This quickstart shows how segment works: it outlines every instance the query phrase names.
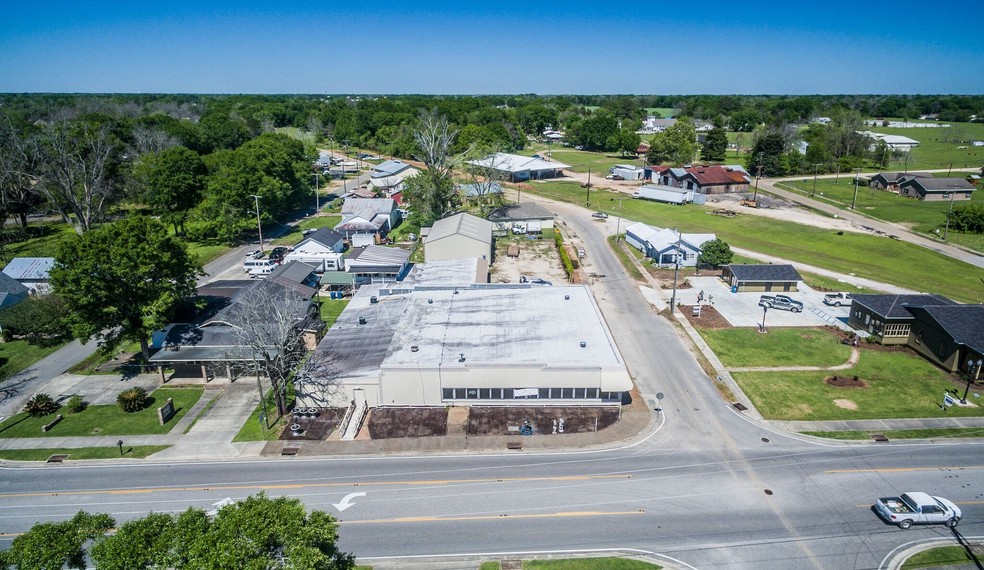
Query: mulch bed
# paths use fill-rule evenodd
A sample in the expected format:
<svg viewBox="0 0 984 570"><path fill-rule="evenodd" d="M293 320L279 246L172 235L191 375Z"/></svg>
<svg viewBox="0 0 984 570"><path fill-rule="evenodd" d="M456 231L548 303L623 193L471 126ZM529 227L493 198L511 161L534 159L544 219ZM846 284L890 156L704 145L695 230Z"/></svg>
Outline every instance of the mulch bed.
<svg viewBox="0 0 984 570"><path fill-rule="evenodd" d="M443 407L421 407L419 408L376 408L371 411L367 425L370 437L376 439L439 436L447 435L447 410Z"/></svg>
<svg viewBox="0 0 984 570"><path fill-rule="evenodd" d="M722 316L713 306L705 304L701 308L701 313L699 317L692 316L692 306L688 305L684 305L677 308L694 327L706 329L714 329L733 328L729 321Z"/></svg>
<svg viewBox="0 0 984 570"><path fill-rule="evenodd" d="M287 426L279 436L279 440L288 441L324 441L331 432L337 428L346 411L346 408L318 408L317 415L313 417L306 417L299 414L292 414L288 419ZM289 426L296 424L300 426L299 435L294 435Z"/></svg>
<svg viewBox="0 0 984 570"><path fill-rule="evenodd" d="M859 387L867 387L866 383L858 378L857 376L850 377L846 376L833 376L825 378L825 381L829 386L850 388Z"/></svg>
<svg viewBox="0 0 984 570"><path fill-rule="evenodd" d="M523 426L528 420L533 428L535 434L553 434L554 420L564 419L564 433L581 433L599 431L616 423L619 418L619 409L614 407L555 407L551 406L525 407L472 406L466 427L466 434L471 435L517 435L518 431L513 431L508 428Z"/></svg>

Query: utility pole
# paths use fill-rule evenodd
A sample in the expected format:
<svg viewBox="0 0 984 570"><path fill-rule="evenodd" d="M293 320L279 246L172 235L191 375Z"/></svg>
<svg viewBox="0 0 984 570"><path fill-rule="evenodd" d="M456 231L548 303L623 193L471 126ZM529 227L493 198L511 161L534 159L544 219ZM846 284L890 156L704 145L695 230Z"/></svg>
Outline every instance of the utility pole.
<svg viewBox="0 0 984 570"><path fill-rule="evenodd" d="M753 203L754 201L757 207L757 197L758 185L762 170L762 166L758 164L757 169L755 183L753 198Z"/></svg>
<svg viewBox="0 0 984 570"><path fill-rule="evenodd" d="M625 198L619 198L619 215L617 219L616 244L619 240L620 227L620 223L622 215L622 202Z"/></svg>
<svg viewBox="0 0 984 570"><path fill-rule="evenodd" d="M817 180L818 168L821 164L822 163L814 163L813 165L815 169L815 172L813 188L811 194L811 198L815 196Z"/></svg>
<svg viewBox="0 0 984 570"><path fill-rule="evenodd" d="M946 219L946 223L943 238L944 242L947 240L949 223L951 218L953 202L955 192L951 190L948 211Z"/></svg>
<svg viewBox="0 0 984 570"><path fill-rule="evenodd" d="M320 210L319 198L320 184L320 174L315 171L314 175L316 179L316 183L315 185L314 192L316 200L316 205L315 214Z"/></svg>
<svg viewBox="0 0 984 570"><path fill-rule="evenodd" d="M674 273L673 290L671 298L670 309L671 317L674 313L677 289L677 283L680 264L680 250L682 239L682 233L678 231L678 240L675 254L674 255Z"/></svg>
<svg viewBox="0 0 984 570"><path fill-rule="evenodd" d="M590 204L590 198L591 176L591 170L589 167L588 172L588 179L586 187L586 206L587 208Z"/></svg>
<svg viewBox="0 0 984 570"><path fill-rule="evenodd" d="M260 251L263 252L264 250L263 246L262 231L261 221L260 217L259 200L262 197L258 195L253 195L255 202L255 212L257 219L258 229L259 243Z"/></svg>
<svg viewBox="0 0 984 570"><path fill-rule="evenodd" d="M855 210L856 204L856 200L858 192L859 176L861 169L857 168L859 169L854 169L855 171L854 189L854 193L852 201L851 210Z"/></svg>

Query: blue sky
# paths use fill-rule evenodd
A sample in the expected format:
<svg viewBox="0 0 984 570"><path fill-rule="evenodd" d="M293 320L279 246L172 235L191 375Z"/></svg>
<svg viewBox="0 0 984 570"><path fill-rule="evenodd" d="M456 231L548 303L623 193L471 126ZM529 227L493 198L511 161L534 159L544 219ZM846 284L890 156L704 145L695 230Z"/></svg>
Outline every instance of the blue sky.
<svg viewBox="0 0 984 570"><path fill-rule="evenodd" d="M695 3L578 1L498 2L305 1L169 2L132 0L128 2L8 2L0 15L0 92L91 92L467 94L526 93L551 94L782 94L879 93L984 94L984 38L975 27L981 12L978 2L946 1L932 3L897 0L746 2L707 0Z"/></svg>

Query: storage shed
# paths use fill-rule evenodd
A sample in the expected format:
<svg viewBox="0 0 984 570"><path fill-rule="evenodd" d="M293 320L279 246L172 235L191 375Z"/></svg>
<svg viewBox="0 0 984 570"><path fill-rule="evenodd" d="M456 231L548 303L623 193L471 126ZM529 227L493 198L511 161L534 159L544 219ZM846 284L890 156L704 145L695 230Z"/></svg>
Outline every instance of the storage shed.
<svg viewBox="0 0 984 570"><path fill-rule="evenodd" d="M723 266L722 279L730 285L733 292L786 292L798 290L798 282L803 281L801 277L792 265L768 264L730 264Z"/></svg>

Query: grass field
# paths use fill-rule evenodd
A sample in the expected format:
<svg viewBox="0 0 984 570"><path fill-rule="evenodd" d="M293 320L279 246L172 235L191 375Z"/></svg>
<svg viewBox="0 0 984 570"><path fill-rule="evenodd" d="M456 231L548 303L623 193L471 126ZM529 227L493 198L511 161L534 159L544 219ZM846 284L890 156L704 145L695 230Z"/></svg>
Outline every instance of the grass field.
<svg viewBox="0 0 984 570"><path fill-rule="evenodd" d="M980 559L974 561L963 546L942 546L916 553L905 561L901 566L901 570L915 570L925 568L970 568L975 566L979 567Z"/></svg>
<svg viewBox="0 0 984 570"><path fill-rule="evenodd" d="M971 140L984 140L984 123L946 123L951 127L931 128L913 127L909 128L865 127L865 129L876 133L906 136L919 141L919 146L912 150L907 162L903 160L893 161L889 169L907 170L920 169L937 169L971 167L980 168L984 162L984 147L971 147Z"/></svg>
<svg viewBox="0 0 984 570"><path fill-rule="evenodd" d="M935 235L935 229L944 232L947 211L951 204L947 201L924 201L900 196L891 192L859 185L855 207L858 213L885 221L900 223L919 233L929 236ZM798 181L780 184L782 188L816 198L848 210L854 201L854 193L853 174L849 174L837 180L829 179L816 179L816 190L814 195L814 181L810 176ZM947 235L949 241L984 253L984 235L976 234L964 234L951 231ZM984 191L973 192L971 201L954 202L954 206L971 203L984 203ZM966 173L955 173L954 176L961 176Z"/></svg>
<svg viewBox="0 0 984 570"><path fill-rule="evenodd" d="M616 153L602 153L576 150L571 147L565 147L558 145L548 145L540 143L533 143L522 152L523 155L530 156L537 154L541 156L548 156L553 160L570 165L572 171L580 173L586 173L590 170L594 183L594 175L598 176L598 184L602 183L612 167L618 164L629 164L642 167L642 163L639 158L631 155L623 157Z"/></svg>
<svg viewBox="0 0 984 570"><path fill-rule="evenodd" d="M46 461L51 455L60 454L65 454L69 456L68 460L117 459L121 457L119 447L67 448L63 449L53 448L17 450L0 450L0 459L15 461ZM140 459L164 450L171 446L123 446L123 457L129 459Z"/></svg>
<svg viewBox="0 0 984 570"><path fill-rule="evenodd" d="M965 302L984 302L984 291L979 280L982 271L966 263L943 256L918 246L882 237L850 232L838 236L836 231L749 215L740 215L731 219L708 214L711 209L696 205L678 206L640 200L622 199L621 214L629 219L661 227L675 227L687 233L713 233L733 246L766 253L790 260L922 291L932 291ZM602 189L592 189L587 199L585 189L570 181L543 181L530 184L536 194L553 199L580 205L588 204L588 208L619 215L619 200L626 195Z"/></svg>
<svg viewBox="0 0 984 570"><path fill-rule="evenodd" d="M698 329L701 335L726 367L824 366L831 366L843 364L850 358L850 347L840 343L838 334L830 330L819 328L771 328L768 334L759 334L756 329L746 328L734 328L730 329Z"/></svg>
<svg viewBox="0 0 984 570"><path fill-rule="evenodd" d="M548 560L524 560L522 566L524 570L659 570L661 566L642 561L620 558L576 558L574 559Z"/></svg>
<svg viewBox="0 0 984 570"><path fill-rule="evenodd" d="M152 402L143 410L133 413L125 413L115 405L90 405L82 412L75 414L69 413L63 406L57 413L63 414L64 419L47 432L42 432L41 427L55 419L54 414L38 418L31 417L24 413L16 414L0 424L0 438L21 438L107 435L165 434L169 432L174 426L201 397L202 387L190 387L188 388L161 388L153 392L150 398ZM157 408L163 405L168 398L172 398L176 412L174 417L163 426L159 423Z"/></svg>
<svg viewBox="0 0 984 570"><path fill-rule="evenodd" d="M789 420L837 420L941 417L944 413L940 407L944 392L955 387L942 372L920 357L906 351L873 350L862 347L861 357L857 365L850 369L835 371L838 376L856 376L867 385L857 388L834 387L825 383L824 379L834 373L826 371L806 372L736 372L732 375L760 412L766 419ZM951 406L946 416L984 416L984 406L970 407ZM846 400L854 403L856 410L836 405L835 400Z"/></svg>
<svg viewBox="0 0 984 570"><path fill-rule="evenodd" d="M326 323L326 328L333 326L340 314L349 303L349 299L322 300L320 311L321 319Z"/></svg>
<svg viewBox="0 0 984 570"><path fill-rule="evenodd" d="M873 433L878 433L885 436L890 440L901 439L934 439L957 438L979 438L984 437L984 428L939 428L934 429L890 430L880 430L876 432L854 431L809 431L800 433L808 435L830 439L845 440L870 440Z"/></svg>

